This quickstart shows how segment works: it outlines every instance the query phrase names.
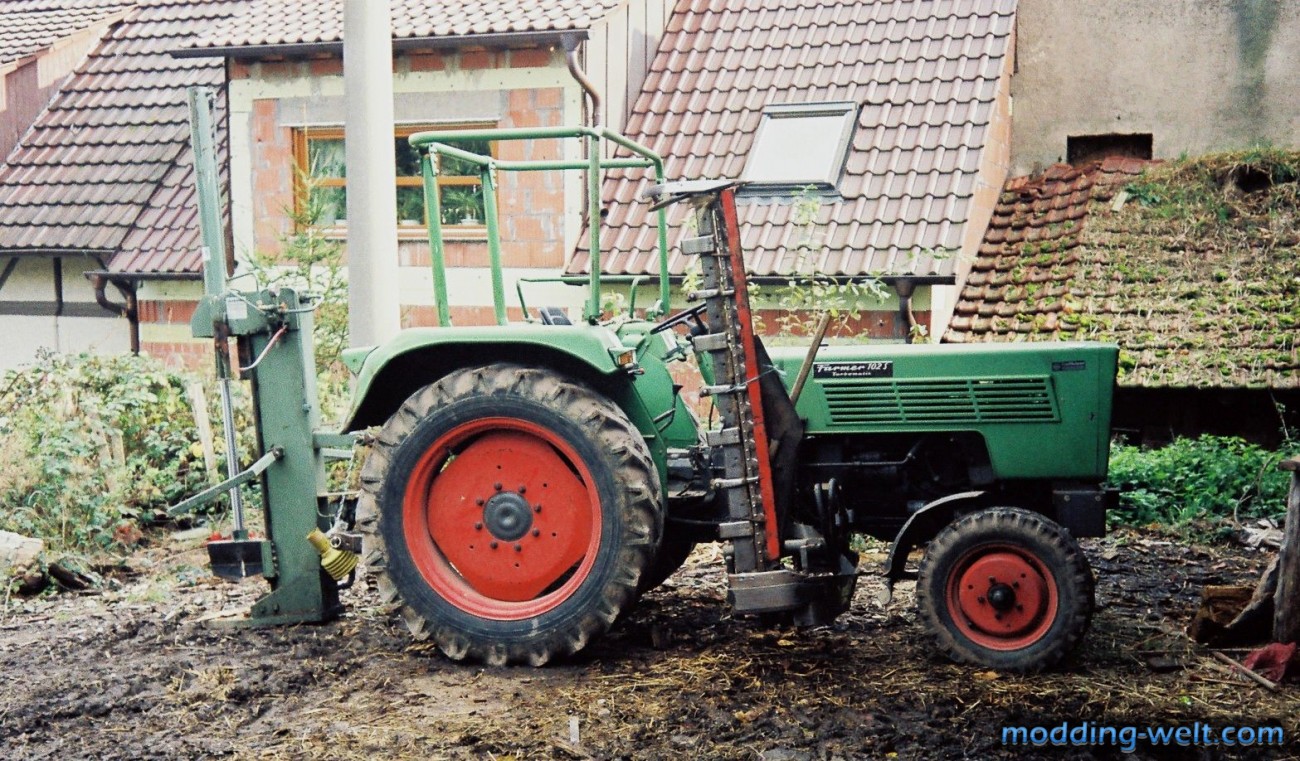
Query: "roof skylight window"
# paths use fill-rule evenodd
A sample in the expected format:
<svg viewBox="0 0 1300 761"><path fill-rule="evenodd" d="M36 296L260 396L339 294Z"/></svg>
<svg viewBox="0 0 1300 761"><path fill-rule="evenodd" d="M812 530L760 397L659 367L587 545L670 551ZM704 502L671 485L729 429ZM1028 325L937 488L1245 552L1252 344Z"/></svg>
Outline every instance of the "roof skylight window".
<svg viewBox="0 0 1300 761"><path fill-rule="evenodd" d="M765 108L741 179L753 186L779 190L800 188L811 185L823 190L835 190L843 170L847 150L856 122L858 105L851 102L824 102L820 103L771 105Z"/></svg>

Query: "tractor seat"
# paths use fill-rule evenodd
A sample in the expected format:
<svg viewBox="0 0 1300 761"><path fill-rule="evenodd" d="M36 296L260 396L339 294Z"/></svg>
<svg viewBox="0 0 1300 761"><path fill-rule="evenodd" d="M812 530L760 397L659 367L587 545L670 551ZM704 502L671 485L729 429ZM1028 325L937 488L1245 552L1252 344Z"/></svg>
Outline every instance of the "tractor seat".
<svg viewBox="0 0 1300 761"><path fill-rule="evenodd" d="M552 306L538 307L538 315L543 325L562 325L567 326L572 324L568 317L566 310L560 307Z"/></svg>

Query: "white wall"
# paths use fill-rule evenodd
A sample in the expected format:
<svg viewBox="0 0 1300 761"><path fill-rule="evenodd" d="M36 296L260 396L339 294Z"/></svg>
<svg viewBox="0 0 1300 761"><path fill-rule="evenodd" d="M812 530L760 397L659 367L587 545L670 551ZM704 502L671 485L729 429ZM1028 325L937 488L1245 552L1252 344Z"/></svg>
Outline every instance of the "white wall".
<svg viewBox="0 0 1300 761"><path fill-rule="evenodd" d="M1247 147L1256 141L1294 147L1300 140L1300 0L1020 0L1018 8L1018 70L1013 81L1014 113L1013 162L1016 175L1065 159L1069 135L1152 133L1156 159Z"/></svg>
<svg viewBox="0 0 1300 761"><path fill-rule="evenodd" d="M54 258L29 256L19 258L17 265L0 289L0 305L4 306L0 319L0 371L32 363L41 349L62 353L88 353L107 354L128 352L130 347L130 324L125 318L115 316L95 304L93 288L82 272L98 268L98 263L87 257L62 257L64 315L55 316ZM120 304L120 296L113 288L108 291L109 299ZM0 273L7 267L11 259L0 258Z"/></svg>

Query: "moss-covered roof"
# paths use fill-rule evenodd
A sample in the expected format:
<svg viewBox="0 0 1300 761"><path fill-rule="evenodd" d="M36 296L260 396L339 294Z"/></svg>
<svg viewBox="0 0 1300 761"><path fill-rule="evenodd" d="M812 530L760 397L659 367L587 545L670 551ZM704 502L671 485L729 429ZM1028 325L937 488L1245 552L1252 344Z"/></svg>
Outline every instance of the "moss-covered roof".
<svg viewBox="0 0 1300 761"><path fill-rule="evenodd" d="M1008 180L944 340L950 342L1068 340L1111 340L1121 345L1121 385L1150 387L1300 388L1300 226L1300 152L1268 149L1207 156L1165 163L1113 158L1084 168L1055 165L1041 176Z"/></svg>

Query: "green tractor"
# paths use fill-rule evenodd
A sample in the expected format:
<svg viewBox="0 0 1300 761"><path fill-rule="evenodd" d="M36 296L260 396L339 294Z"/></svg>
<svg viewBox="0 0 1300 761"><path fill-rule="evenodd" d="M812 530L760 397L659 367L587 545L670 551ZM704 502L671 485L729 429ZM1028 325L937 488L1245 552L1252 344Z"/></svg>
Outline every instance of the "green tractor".
<svg viewBox="0 0 1300 761"><path fill-rule="evenodd" d="M598 320L599 258L594 255L586 318L575 325L548 309L532 324L408 330L389 345L364 352L349 431L381 426L365 468L356 522L364 536L366 565L375 571L386 600L400 604L413 633L432 638L450 657L537 664L578 651L680 565L696 542L724 542L733 611L764 614L806 624L827 623L848 607L858 572L852 537L860 533L894 542L885 578L904 579L909 551L929 542L917 579L921 614L945 651L960 660L1011 669L1041 668L1058 660L1081 636L1092 609L1092 574L1074 539L1104 531L1110 402L1118 350L1110 345L1064 344L982 347L887 345L768 352L753 331L735 213L735 185L719 182L656 185L648 202L692 205L695 236L682 243L684 252L699 258L703 280L693 308L661 321L667 294L642 319ZM456 150L452 141L582 137L599 162L598 139L617 142L650 170L661 166L656 155L605 130L424 133L410 139L425 155L430 179L442 154L480 164L489 198L493 171L532 168ZM684 402L668 368L692 355L698 360L704 393L716 403L721 425L707 429ZM437 184L428 181L430 220L439 219ZM660 286L667 291L666 246L660 250ZM442 268L435 220L433 266ZM489 227L496 278L496 228Z"/></svg>
<svg viewBox="0 0 1300 761"><path fill-rule="evenodd" d="M406 330L388 344L347 354L358 384L344 432L371 432L355 509L326 509L319 478L321 460L351 440L315 430L314 403L309 366L310 310L291 292L233 295L216 277L194 323L197 335L239 336L258 406L262 471L234 476L208 492L261 476L270 538L244 541L276 590L252 609L253 623L324 619L337 610L337 579L351 569L337 554L354 551L416 637L430 639L452 659L540 665L583 649L681 565L698 542L723 543L732 611L802 625L826 624L849 607L860 570L853 540L860 534L893 543L882 573L888 584L914 577L921 618L944 652L958 661L1014 671L1040 670L1060 660L1082 637L1093 609L1093 574L1075 539L1103 534L1111 400L1118 351L1112 344L1058 343L992 346L876 345L766 349L753 329L735 211L736 185L726 182L663 183L663 162L652 151L606 129L584 127L423 133L410 138L422 155L439 327ZM506 324L493 189L497 171L586 170L591 208L597 208L601 169L642 167L658 180L646 199L660 210L659 301L638 316L601 320L599 224L590 225L592 264L584 317L573 324L562 310L524 308L526 323ZM497 319L496 326L449 326L436 174L446 155L481 167ZM694 220L681 251L699 259L702 281L687 310L669 317L665 205L689 204ZM456 140L583 139L589 160L505 161L455 148ZM669 368L693 357L719 420L706 426L686 404ZM302 547L306 530L328 529L314 539L328 566ZM306 389L301 421L283 409ZM602 158L603 142L626 148L623 158ZM924 545L918 570L907 559Z"/></svg>

